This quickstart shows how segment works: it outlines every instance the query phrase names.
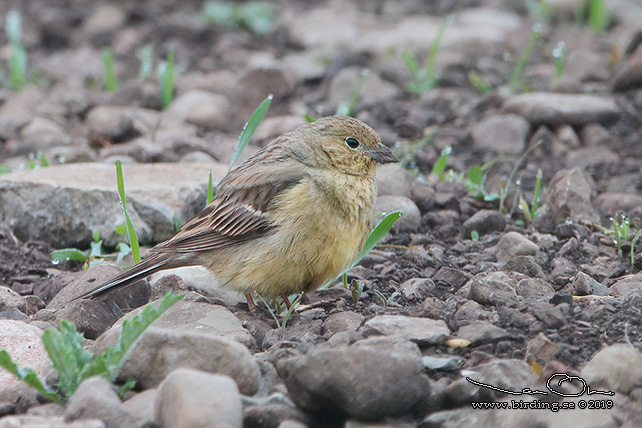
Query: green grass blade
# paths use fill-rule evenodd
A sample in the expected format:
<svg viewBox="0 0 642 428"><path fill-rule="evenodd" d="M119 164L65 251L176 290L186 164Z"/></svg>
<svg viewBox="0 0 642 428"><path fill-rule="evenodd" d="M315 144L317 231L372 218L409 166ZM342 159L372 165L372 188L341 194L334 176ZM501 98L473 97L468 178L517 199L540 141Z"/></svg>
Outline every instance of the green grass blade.
<svg viewBox="0 0 642 428"><path fill-rule="evenodd" d="M209 178L208 183L207 196L206 205L209 205L213 200L214 199L213 194L213 182L212 171L210 168L209 173Z"/></svg>
<svg viewBox="0 0 642 428"><path fill-rule="evenodd" d="M107 91L111 92L115 92L118 88L118 84L114 68L114 60L112 52L105 48L102 52L102 56L104 68L104 73L105 87Z"/></svg>
<svg viewBox="0 0 642 428"><path fill-rule="evenodd" d="M146 45L138 50L136 54L140 61L141 62L139 72L139 79L144 80L152 74L153 66L153 45Z"/></svg>
<svg viewBox="0 0 642 428"><path fill-rule="evenodd" d="M359 255L352 265L355 265L364 258L391 229L398 219L403 216L403 211L395 211L390 213L375 227L366 240L364 247Z"/></svg>
<svg viewBox="0 0 642 428"><path fill-rule="evenodd" d="M161 88L161 103L163 109L167 108L171 102L173 98L174 92L174 82L175 60L175 55L174 51L169 51L166 61L161 68L161 80L160 84Z"/></svg>
<svg viewBox="0 0 642 428"><path fill-rule="evenodd" d="M273 98L271 93L255 110L246 124L239 138L236 149L233 155L228 171L229 172L249 142L258 127L265 116Z"/></svg>
<svg viewBox="0 0 642 428"><path fill-rule="evenodd" d="M66 249L53 250L50 254L51 259L56 262L60 263L68 260L84 262L87 258L87 254L79 249L73 248L66 248Z"/></svg>
<svg viewBox="0 0 642 428"><path fill-rule="evenodd" d="M535 188L532 205L530 211L530 216L532 220L534 220L538 209L539 196L541 187L542 176L542 172L539 168L538 171L536 178L536 183Z"/></svg>
<svg viewBox="0 0 642 428"><path fill-rule="evenodd" d="M442 22L440 26L436 37L431 47L428 57L426 67L426 79L431 87L426 89L431 89L438 80L437 73L437 62L436 60L437 56L443 36L446 30L453 22L455 17L451 14L446 17Z"/></svg>
<svg viewBox="0 0 642 428"><path fill-rule="evenodd" d="M451 146L447 146L447 147L443 149L439 158L433 167L431 174L437 174L441 178L445 170L449 154L453 151Z"/></svg>
<svg viewBox="0 0 642 428"><path fill-rule="evenodd" d="M533 31L528 41L526 46L521 55L509 79L508 86L511 92L515 93L517 89L517 85L524 71L532 52L543 30L544 26L542 23L538 23L533 27Z"/></svg>
<svg viewBox="0 0 642 428"><path fill-rule="evenodd" d="M125 218L127 228L127 232L133 257L136 264L140 262L140 251L138 237L127 210L123 176L122 169L122 164L120 160L116 160L117 184L118 192L121 202Z"/></svg>

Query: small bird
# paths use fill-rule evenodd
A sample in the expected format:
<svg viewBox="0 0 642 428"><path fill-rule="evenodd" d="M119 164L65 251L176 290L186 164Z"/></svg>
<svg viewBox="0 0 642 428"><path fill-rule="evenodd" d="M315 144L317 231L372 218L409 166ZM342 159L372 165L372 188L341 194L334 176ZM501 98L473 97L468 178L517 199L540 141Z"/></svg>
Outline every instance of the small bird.
<svg viewBox="0 0 642 428"><path fill-rule="evenodd" d="M329 116L300 127L277 138L225 176L218 185L213 201L179 230L176 235L152 248L149 256L138 264L81 297L94 298L116 288L129 285L157 271L200 264L212 272L224 285L245 294L250 310L254 309L253 292L265 297L283 297L289 308L288 295L317 289L336 277L351 265L363 247L374 221L374 206L377 193L375 174L377 164L397 162L397 157L383 144L374 130L362 121L346 116Z"/></svg>

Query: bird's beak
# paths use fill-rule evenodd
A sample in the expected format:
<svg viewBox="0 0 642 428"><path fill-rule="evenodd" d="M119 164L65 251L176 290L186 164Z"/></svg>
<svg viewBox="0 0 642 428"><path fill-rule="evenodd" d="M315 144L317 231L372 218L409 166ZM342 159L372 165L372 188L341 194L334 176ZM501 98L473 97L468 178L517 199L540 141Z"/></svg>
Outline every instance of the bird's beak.
<svg viewBox="0 0 642 428"><path fill-rule="evenodd" d="M399 160L390 149L382 143L378 143L377 147L373 150L369 152L371 159L378 163L383 164L388 163L399 162Z"/></svg>

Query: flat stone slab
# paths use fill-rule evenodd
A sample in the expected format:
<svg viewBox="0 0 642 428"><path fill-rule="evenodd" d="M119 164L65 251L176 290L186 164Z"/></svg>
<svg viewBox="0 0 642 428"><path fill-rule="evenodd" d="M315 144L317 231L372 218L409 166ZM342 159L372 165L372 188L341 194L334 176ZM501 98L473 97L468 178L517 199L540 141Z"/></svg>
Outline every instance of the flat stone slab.
<svg viewBox="0 0 642 428"><path fill-rule="evenodd" d="M47 167L31 171L18 171L0 175L0 221L9 225L18 238L25 240L42 240L57 248L70 247L86 247L92 239L93 230L98 230L106 245L112 246L128 239L115 233L115 227L125 222L117 191L115 165L96 163L75 163ZM205 205L205 194L211 169L215 184L227 173L227 166L220 164L190 163L156 163L152 164L123 164L123 170L128 212L143 244L166 240L175 233L173 218L175 214L183 221L188 220Z"/></svg>

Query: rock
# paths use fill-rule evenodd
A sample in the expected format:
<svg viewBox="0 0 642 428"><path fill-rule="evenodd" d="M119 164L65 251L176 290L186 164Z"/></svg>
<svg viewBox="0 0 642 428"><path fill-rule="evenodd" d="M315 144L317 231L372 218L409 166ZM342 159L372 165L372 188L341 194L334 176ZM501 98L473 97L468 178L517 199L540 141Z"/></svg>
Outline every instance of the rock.
<svg viewBox="0 0 642 428"><path fill-rule="evenodd" d="M610 288L611 291L614 296L624 296L632 294L638 294L642 288L642 274L633 274L624 276L614 283Z"/></svg>
<svg viewBox="0 0 642 428"><path fill-rule="evenodd" d="M642 86L642 44L640 44L629 58L626 64L616 75L613 82L613 90L622 92Z"/></svg>
<svg viewBox="0 0 642 428"><path fill-rule="evenodd" d="M64 417L60 416L55 417L45 416L20 415L18 416L11 416L0 419L0 428L16 428L20 427L39 428L105 428L106 426L103 421L96 419L84 419L72 422L65 421Z"/></svg>
<svg viewBox="0 0 642 428"><path fill-rule="evenodd" d="M138 421L126 411L123 405L117 395L111 383L101 376L96 376L85 380L81 383L76 391L69 399L64 414L66 420L73 421L87 419L98 419L104 422L106 428L135 427L142 427L142 421Z"/></svg>
<svg viewBox="0 0 642 428"><path fill-rule="evenodd" d="M348 105L354 92L359 90L358 105L365 105L370 104L395 96L398 92L397 86L392 83L382 79L376 72L357 66L343 68L337 73L330 83L327 97L328 109L335 110L341 105Z"/></svg>
<svg viewBox="0 0 642 428"><path fill-rule="evenodd" d="M176 303L154 322L154 328L178 332L206 334L233 340L242 344L251 349L256 349L257 346L253 338L231 311L222 306L186 300L186 298ZM100 340L100 346L105 349L116 344L122 328L122 324L125 319L130 319L140 313L145 308L140 308L128 313L126 317L118 321Z"/></svg>
<svg viewBox="0 0 642 428"><path fill-rule="evenodd" d="M421 214L419 209L413 201L407 197L401 196L384 195L377 198L374 210L376 214L383 212L388 213L399 210L403 212L403 216L398 219L392 229L397 232L413 232L417 231L421 223Z"/></svg>
<svg viewBox="0 0 642 428"><path fill-rule="evenodd" d="M547 302L539 302L530 306L530 310L534 316L545 324L547 328L554 329L558 329L564 327L567 323L567 318L559 307L562 305L554 306Z"/></svg>
<svg viewBox="0 0 642 428"><path fill-rule="evenodd" d="M422 359L425 368L430 370L441 371L456 371L462 368L466 361L465 359L460 357L454 356L444 357L424 356Z"/></svg>
<svg viewBox="0 0 642 428"><path fill-rule="evenodd" d="M116 5L108 4L103 4L97 6L89 16L85 20L83 24L83 32L87 38L91 39L91 38L102 34L114 32L124 23L127 17L124 10Z"/></svg>
<svg viewBox="0 0 642 428"><path fill-rule="evenodd" d="M537 245L532 242L518 232L510 231L503 235L495 248L496 258L501 262L506 262L513 256L531 256L536 254L539 249Z"/></svg>
<svg viewBox="0 0 642 428"><path fill-rule="evenodd" d="M608 81L611 77L611 72L608 64L603 55L587 49L573 49L569 51L565 64L564 73L563 78L573 81L582 83L589 82L603 82Z"/></svg>
<svg viewBox="0 0 642 428"><path fill-rule="evenodd" d="M467 297L481 304L499 306L509 305L517 301L517 295L514 287L510 283L517 282L515 277L503 272L483 272L474 276L470 282L470 289Z"/></svg>
<svg viewBox="0 0 642 428"><path fill-rule="evenodd" d="M273 94L272 108L268 114L271 116L286 113L285 109L278 106L287 106L286 99L291 96L296 86L296 81L294 76L288 71L275 68L251 68L244 73L239 79L234 86L234 94L230 99L234 100L234 107L235 113L232 118L234 122L234 127L241 126L249 118L252 113L267 96Z"/></svg>
<svg viewBox="0 0 642 428"><path fill-rule="evenodd" d="M46 307L50 309L63 309L71 302L81 296L95 289L101 284L123 272L123 270L110 262L100 262L92 265L77 278L63 288ZM123 310L139 307L149 302L150 294L150 287L146 280L141 280L129 286L115 290L109 293L107 299L101 299L101 303L107 300L113 301ZM111 326L122 314L110 323L107 327ZM98 305L92 305L97 308L102 306Z"/></svg>
<svg viewBox="0 0 642 428"><path fill-rule="evenodd" d="M0 349L7 351L15 363L20 367L29 367L33 369L39 377L43 377L51 363L41 341L42 330L38 328L20 321L6 320L0 319ZM16 378L3 368L0 372L0 388L9 384L17 382ZM0 393L0 401L6 400Z"/></svg>
<svg viewBox="0 0 642 428"><path fill-rule="evenodd" d="M473 300L468 300L455 311L454 318L458 326L462 326L467 325L477 320L485 320L490 318L491 313L483 308L482 308L480 304Z"/></svg>
<svg viewBox="0 0 642 428"><path fill-rule="evenodd" d="M18 128L26 124L33 116L38 106L42 101L44 94L40 89L32 85L26 87L10 96L0 107L0 129L13 132Z"/></svg>
<svg viewBox="0 0 642 428"><path fill-rule="evenodd" d="M74 301L66 304L60 309L46 309L38 312L33 320L48 322L56 326L62 320L71 321L76 327L77 331L81 333L87 338L92 340L97 338L119 319L123 316L123 312L113 300L88 300L84 299Z"/></svg>
<svg viewBox="0 0 642 428"><path fill-rule="evenodd" d="M190 369L177 369L169 374L158 387L155 409L156 418L161 428L185 428L200 427L204 428L229 427L236 427L241 428L243 424L243 407L238 388L231 377L212 374Z"/></svg>
<svg viewBox="0 0 642 428"><path fill-rule="evenodd" d="M599 351L586 365L582 370L580 375L593 390L604 388L617 393L628 394L634 389L642 386L642 354L637 349L625 344L616 344L607 347Z"/></svg>
<svg viewBox="0 0 642 428"><path fill-rule="evenodd" d="M335 334L341 332L348 331L355 332L362 325L364 318L361 314L354 312L336 312L338 313L331 314L323 323L321 332L324 337L329 338Z"/></svg>
<svg viewBox="0 0 642 428"><path fill-rule="evenodd" d="M619 212L623 212L628 213L637 207L642 205L642 196L634 193L609 192L603 193L597 196L594 201L595 207L601 212L612 216Z"/></svg>
<svg viewBox="0 0 642 428"><path fill-rule="evenodd" d="M522 279L517 283L516 290L517 295L529 299L538 299L547 300L553 297L555 290L551 285L540 279L534 278Z"/></svg>
<svg viewBox="0 0 642 428"><path fill-rule="evenodd" d="M276 427L280 428L289 426L293 428L307 428L310 426L303 422L310 420L310 417L292 403L284 403L275 400L261 405L249 405L244 408L244 413L243 417L244 427L267 427ZM284 390L283 384L280 384Z"/></svg>
<svg viewBox="0 0 642 428"><path fill-rule="evenodd" d="M600 219L599 215L592 206L591 199L593 191L592 184L590 180L583 171L577 168L567 170L562 170L556 173L549 184L549 189L546 202L547 210L545 215L556 225L565 223L569 217L575 222L584 223L599 223Z"/></svg>
<svg viewBox="0 0 642 428"><path fill-rule="evenodd" d="M528 341L527 345L526 358L526 362L536 362L542 366L544 366L555 359L562 348L558 343L553 342L542 333L539 333L536 337Z"/></svg>
<svg viewBox="0 0 642 428"><path fill-rule="evenodd" d="M530 129L530 125L527 120L519 116L513 114L488 117L479 123L472 128L471 133L474 145L481 150L487 150L496 152L515 153L520 153L524 150L527 136Z"/></svg>
<svg viewBox="0 0 642 428"><path fill-rule="evenodd" d="M594 295L605 296L611 294L611 290L607 287L583 272L578 272L572 282L573 286L573 290L574 294L579 296L586 295Z"/></svg>
<svg viewBox="0 0 642 428"><path fill-rule="evenodd" d="M496 342L505 339L510 339L511 335L505 330L494 325L487 321L474 321L469 324L459 329L459 330L456 336L470 341L471 345L478 345Z"/></svg>
<svg viewBox="0 0 642 428"><path fill-rule="evenodd" d="M305 410L322 414L352 417L364 420L377 420L390 416L411 414L424 411L430 392L430 383L423 373L423 365L421 355L416 348L411 354L404 349L354 345L350 347L340 347L329 349L314 349L303 355L276 360L275 365L288 390L290 396L296 404Z"/></svg>
<svg viewBox="0 0 642 428"><path fill-rule="evenodd" d="M7 287L0 286L0 311L4 311L8 309L17 309L22 311L20 312L26 312L26 307L25 300L22 296L11 289Z"/></svg>
<svg viewBox="0 0 642 428"><path fill-rule="evenodd" d="M501 268L505 271L518 272L528 276L532 278L544 278L545 274L543 270L540 265L536 263L536 262L532 256L511 256Z"/></svg>
<svg viewBox="0 0 642 428"><path fill-rule="evenodd" d="M435 207L436 203L435 202L436 191L432 186L417 184L412 187L412 193L411 197L420 209L421 213L426 213Z"/></svg>
<svg viewBox="0 0 642 428"><path fill-rule="evenodd" d="M30 122L21 129L21 134L24 144L28 145L33 151L43 151L49 148L69 144L69 138L66 134L62 126L52 120L40 117L34 117Z"/></svg>
<svg viewBox="0 0 642 428"><path fill-rule="evenodd" d="M139 421L141 421L144 426L155 426L156 422L154 409L157 395L157 389L148 389L136 394L123 403L123 408L131 415Z"/></svg>
<svg viewBox="0 0 642 428"><path fill-rule="evenodd" d="M568 124L574 126L579 126L591 123L608 123L614 121L619 116L619 110L613 99L581 94L564 94L543 92L539 92L515 95L508 98L504 104L504 112L513 113L523 117L533 125L549 125L554 126Z"/></svg>
<svg viewBox="0 0 642 428"><path fill-rule="evenodd" d="M435 294L436 290L435 283L431 279L423 278L412 278L402 283L399 289L406 299L413 301L422 301L430 295Z"/></svg>
<svg viewBox="0 0 642 428"><path fill-rule="evenodd" d="M585 148L577 149L568 153L566 164L568 168L578 168L584 170L602 165L617 164L621 162L620 156L613 151L605 147L589 147Z"/></svg>
<svg viewBox="0 0 642 428"><path fill-rule="evenodd" d="M379 196L389 195L394 196L403 196L409 198L413 197L413 187L414 179L408 170L397 164L388 164L377 167L376 175L377 187Z"/></svg>
<svg viewBox="0 0 642 428"><path fill-rule="evenodd" d="M501 231L505 228L506 222L505 218L498 211L492 210L480 210L463 223L462 234L464 238L471 238L471 231L476 231L481 236L497 231Z"/></svg>
<svg viewBox="0 0 642 428"><path fill-rule="evenodd" d="M228 119L228 114L230 107L228 100L224 95L216 94L202 90L193 90L178 96L163 113L164 116L174 117L197 126L213 129L220 127L226 123Z"/></svg>
<svg viewBox="0 0 642 428"><path fill-rule="evenodd" d="M134 119L137 113L140 109L128 107L116 106L108 106L102 105L94 108L87 113L86 123L90 131L96 133L110 142L117 143L133 139L141 135L141 133L134 125Z"/></svg>
<svg viewBox="0 0 642 428"><path fill-rule="evenodd" d="M117 192L113 165L76 163L65 165L55 165L35 171L18 171L0 175L0 221L11 225L16 236L23 241L40 240L48 243L56 248L73 247L87 247L93 240L93 229L98 231L106 246L114 246L125 238L115 232L116 225L124 224L122 209ZM185 202L205 192L204 188L210 168L216 183L227 171L227 166L215 164L158 164L127 165L123 168L128 204L128 211L142 244L163 241L175 233L173 218L175 214L184 220L190 218L198 209Z"/></svg>
<svg viewBox="0 0 642 428"><path fill-rule="evenodd" d="M399 336L417 343L426 345L433 344L442 344L443 342L450 333L450 331L444 321L425 318L421 318L396 315L379 315L367 321L362 328L364 334L372 332L388 336Z"/></svg>
<svg viewBox="0 0 642 428"><path fill-rule="evenodd" d="M154 324L146 330L123 363L119 378L123 380L135 379L139 388L154 388L171 372L179 368L188 368L230 376L235 380L242 394L253 395L259 387L260 371L258 364L245 346L233 340L213 335L181 330L179 325L176 330L158 327ZM92 352L100 353L109 348L117 337L115 329L107 336L99 338Z"/></svg>
<svg viewBox="0 0 642 428"><path fill-rule="evenodd" d="M451 267L441 266L437 271L432 278L435 283L443 282L443 283L447 284L455 289L459 289L467 282L471 279L471 275L468 273Z"/></svg>

